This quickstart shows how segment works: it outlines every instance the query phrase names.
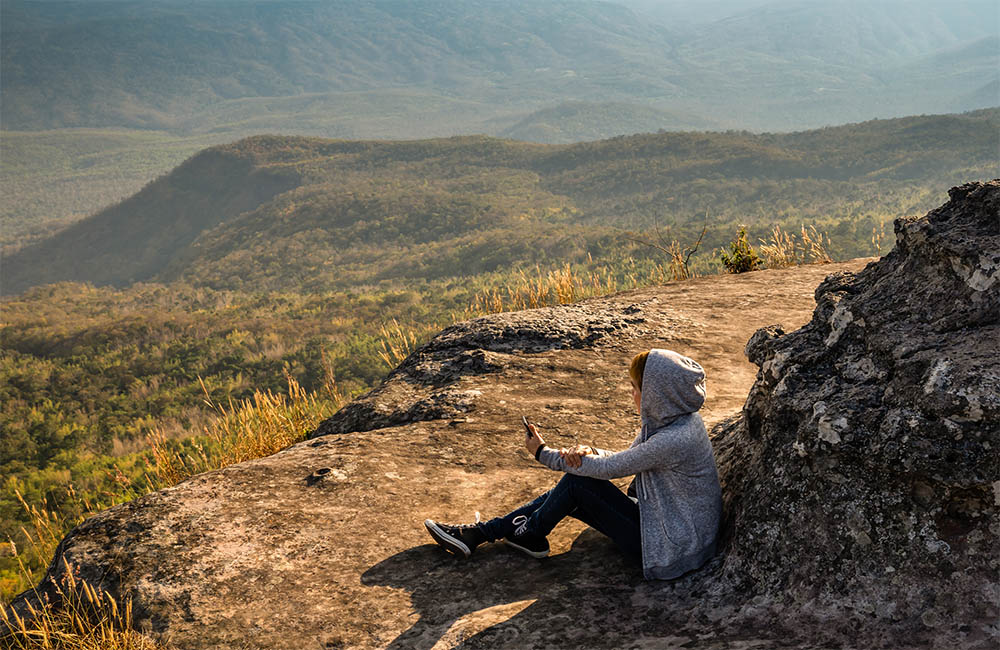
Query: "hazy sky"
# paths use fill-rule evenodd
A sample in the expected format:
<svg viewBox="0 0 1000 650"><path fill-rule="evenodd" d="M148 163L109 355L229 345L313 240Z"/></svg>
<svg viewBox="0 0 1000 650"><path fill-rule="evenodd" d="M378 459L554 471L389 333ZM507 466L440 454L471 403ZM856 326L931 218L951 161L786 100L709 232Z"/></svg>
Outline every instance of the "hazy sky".
<svg viewBox="0 0 1000 650"><path fill-rule="evenodd" d="M987 24L992 24L994 31L1000 33L1000 3L995 0L703 0L699 2L690 0L609 0L654 16L697 23L715 21L751 9L769 4L778 5L806 5L813 4L827 7L838 4L850 4L898 6L902 9L915 6L926 7L937 7L945 11L957 8L978 10L982 12L984 20Z"/></svg>

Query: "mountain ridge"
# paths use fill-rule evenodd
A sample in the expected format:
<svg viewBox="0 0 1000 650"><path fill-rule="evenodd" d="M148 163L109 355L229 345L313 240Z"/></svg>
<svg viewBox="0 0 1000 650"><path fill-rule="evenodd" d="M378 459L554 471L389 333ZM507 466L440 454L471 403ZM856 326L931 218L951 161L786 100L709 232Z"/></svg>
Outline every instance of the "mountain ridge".
<svg viewBox="0 0 1000 650"><path fill-rule="evenodd" d="M625 244L631 230L652 228L667 214L679 237L695 239L702 225L714 226L706 245L722 245L747 214L773 214L772 219L828 219L832 227L869 228L857 219L880 210L915 210L936 199L927 190L978 175L999 176L993 143L982 134L996 131L1000 109L960 115L905 118L789 134L697 133L647 134L572 145L540 145L476 136L402 142L352 141L263 135L205 150L132 197L6 258L3 293L16 293L29 286L69 279L121 286L137 281L181 279L210 286L272 289L308 278L314 288L402 277L417 279L467 272L473 263L478 271L555 259L579 260L614 241ZM844 257L855 257L868 251L844 250ZM894 192L882 193L891 179ZM531 240L548 242L539 249Z"/></svg>

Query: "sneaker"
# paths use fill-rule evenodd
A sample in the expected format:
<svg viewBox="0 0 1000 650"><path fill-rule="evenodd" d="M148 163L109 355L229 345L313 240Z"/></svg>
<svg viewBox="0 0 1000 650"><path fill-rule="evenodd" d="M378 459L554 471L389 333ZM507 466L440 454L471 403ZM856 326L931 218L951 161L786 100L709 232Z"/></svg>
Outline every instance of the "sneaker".
<svg viewBox="0 0 1000 650"><path fill-rule="evenodd" d="M530 556L536 558L542 558L548 556L550 549L547 537L531 533L527 531L527 517L522 515L515 517L512 523L518 526L513 534L505 537L503 541L505 544Z"/></svg>
<svg viewBox="0 0 1000 650"><path fill-rule="evenodd" d="M430 519L425 520L424 524L432 538L440 545L450 552L466 557L470 556L476 547L486 541L485 535L479 528L480 515L476 512L476 524L452 525L436 522Z"/></svg>

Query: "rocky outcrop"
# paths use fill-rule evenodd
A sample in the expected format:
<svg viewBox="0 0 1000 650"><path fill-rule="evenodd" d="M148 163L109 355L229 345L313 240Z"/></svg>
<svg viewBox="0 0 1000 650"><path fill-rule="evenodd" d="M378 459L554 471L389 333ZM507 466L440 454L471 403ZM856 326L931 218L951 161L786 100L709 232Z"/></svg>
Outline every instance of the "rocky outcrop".
<svg viewBox="0 0 1000 650"><path fill-rule="evenodd" d="M373 430L416 421L455 418L472 411L480 391L455 389L455 384L463 376L492 373L517 364L516 355L554 350L610 346L621 348L640 336L653 334L641 313L641 305L633 303L623 307L592 303L587 305L563 305L519 312L493 314L452 325L420 347L389 374L385 382L343 408L319 426L309 437Z"/></svg>
<svg viewBox="0 0 1000 650"><path fill-rule="evenodd" d="M922 218L897 221L897 249L866 267L860 262L697 279L556 308L493 316L450 327L408 359L378 388L326 422L316 435L275 455L202 475L88 519L63 540L41 592L61 579L67 566L95 586L132 600L139 627L179 648L685 647L706 650L760 647L995 647L999 641L1000 547L1000 354L1000 182L955 188L950 203ZM705 366L710 394L703 412L713 431L727 505L722 552L702 569L670 582L649 582L602 536L570 521L552 531L552 557L537 563L496 544L482 548L465 562L431 544L420 523L426 517L469 522L478 508L489 518L549 488L556 479L523 451L519 416L527 412L554 446L582 442L613 449L629 444L638 422L630 407L626 366L633 353L652 347L671 347Z"/></svg>
<svg viewBox="0 0 1000 650"><path fill-rule="evenodd" d="M777 320L794 327L809 320L814 288L829 272L860 269L865 261L702 278L585 301L574 305L490 316L449 327L409 358L377 389L332 418L315 437L272 456L206 474L91 517L64 539L41 592L62 579L67 563L79 577L120 597L131 597L139 627L179 648L432 648L435 644L516 648L668 646L683 643L704 649L730 647L733 639L782 637L784 630L747 631L739 604L708 608L719 564L674 583L647 582L604 538L569 520L550 535L554 555L543 562L530 561L498 544L481 549L470 562L457 561L431 543L420 522L427 517L468 522L477 508L486 516L496 515L550 487L558 476L536 464L524 450L520 414L529 414L552 444L588 443L616 449L629 443L639 422L632 409L626 366L635 351L667 346L699 360L708 373L709 398L702 412L710 425L740 410L757 369L743 358L743 344L758 327ZM469 398L467 405L433 418L411 406L442 392ZM31 593L15 604L24 610Z"/></svg>
<svg viewBox="0 0 1000 650"><path fill-rule="evenodd" d="M734 592L766 596L770 605L863 624L898 622L916 639L931 636L956 646L987 638L1000 643L1000 389L1000 182L954 187L949 203L921 218L902 219L896 222L897 246L889 255L857 274L832 274L816 291L817 308L809 325L786 335L778 326L759 330L746 345L746 354L760 369L740 418L721 428L716 439L729 508L729 540L722 579Z"/></svg>

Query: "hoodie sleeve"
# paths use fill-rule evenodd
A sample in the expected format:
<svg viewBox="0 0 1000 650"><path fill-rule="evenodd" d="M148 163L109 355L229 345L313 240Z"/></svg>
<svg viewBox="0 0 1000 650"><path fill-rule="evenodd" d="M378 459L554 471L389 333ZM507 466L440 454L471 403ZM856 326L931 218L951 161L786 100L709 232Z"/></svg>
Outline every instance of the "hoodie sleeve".
<svg viewBox="0 0 1000 650"><path fill-rule="evenodd" d="M591 446L597 456L608 456L613 454L617 452L612 451ZM641 430L637 433L635 438L629 446L631 448L638 444L639 444L642 433Z"/></svg>
<svg viewBox="0 0 1000 650"><path fill-rule="evenodd" d="M629 449L605 455L592 455L582 456L580 467L570 467L556 450L546 447L540 450L538 457L539 462L554 470L593 478L608 479L629 476L657 467L667 467L673 463L672 453L673 441L669 435L657 435L644 442L635 442Z"/></svg>

